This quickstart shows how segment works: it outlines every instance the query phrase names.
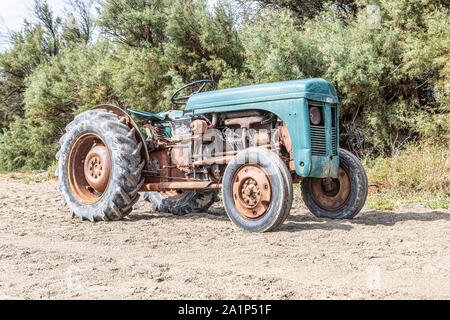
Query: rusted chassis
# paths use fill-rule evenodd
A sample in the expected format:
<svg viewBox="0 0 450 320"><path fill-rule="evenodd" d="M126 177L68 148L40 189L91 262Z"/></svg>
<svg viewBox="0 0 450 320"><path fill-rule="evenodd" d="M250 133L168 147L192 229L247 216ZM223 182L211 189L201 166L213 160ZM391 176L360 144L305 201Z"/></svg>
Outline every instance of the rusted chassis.
<svg viewBox="0 0 450 320"><path fill-rule="evenodd" d="M104 109L114 113L120 118L126 119L126 123L136 129L136 139L138 143L141 142L144 147L141 152L142 159L145 159L145 168L149 168L149 165L154 158L160 165L157 172L150 170L143 170L143 175L145 182L139 192L155 192L175 190L190 190L201 191L213 189L221 189L220 176L220 172L217 173L215 181L196 178L197 177L186 177L186 168L191 167L197 168L202 166L225 165L232 160L239 151L232 151L216 153L207 158L203 158L198 155L192 155L193 161L187 165L183 159L183 148L173 148L174 146L179 145L184 142L188 143L192 142L200 137L208 130L216 127L218 120L218 115L213 113L210 125L205 122L207 121L195 120L191 123L191 128L193 136L182 139L168 139L167 141L159 142L162 145L156 146L152 145L152 142L145 138L138 124L133 118L129 112L117 106L111 105L98 105L92 109ZM225 120L225 125L230 126L236 126L242 129L244 138L253 124L263 122L264 118L256 114L250 113L241 117L235 117ZM303 179L295 174L295 168L292 157L292 149L289 133L284 123L279 129L279 140L286 148L288 153L284 160L292 173L293 179L296 183ZM258 146L268 148L278 148L279 146L273 145L267 136L256 134L252 139ZM248 147L248 141L245 140L241 142L244 149ZM170 143L172 149L168 148ZM155 128L150 126L152 131ZM168 144L166 147L164 143Z"/></svg>

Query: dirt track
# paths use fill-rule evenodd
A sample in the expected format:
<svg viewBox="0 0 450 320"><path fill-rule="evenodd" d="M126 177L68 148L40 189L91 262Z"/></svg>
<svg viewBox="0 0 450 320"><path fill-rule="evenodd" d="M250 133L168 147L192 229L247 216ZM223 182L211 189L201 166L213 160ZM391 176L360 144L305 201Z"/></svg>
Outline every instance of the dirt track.
<svg viewBox="0 0 450 320"><path fill-rule="evenodd" d="M297 299L401 298L450 299L450 210L431 211L416 205L392 212L377 212L365 210L353 221L334 221L317 219L310 214L299 200L295 201L291 215L279 231L265 234L249 234L235 229L222 209L218 209L216 215L200 214L177 217L167 214L150 214L147 203L140 201L132 215L124 221L109 223L82 223L68 217L67 209L60 206L61 200L54 181L28 185L4 175L0 179L0 298L5 299Z"/></svg>

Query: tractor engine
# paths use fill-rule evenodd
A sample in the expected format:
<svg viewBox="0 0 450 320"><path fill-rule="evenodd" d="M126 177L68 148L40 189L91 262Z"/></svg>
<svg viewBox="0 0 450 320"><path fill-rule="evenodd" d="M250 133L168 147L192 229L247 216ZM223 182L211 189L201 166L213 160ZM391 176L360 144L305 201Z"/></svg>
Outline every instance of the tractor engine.
<svg viewBox="0 0 450 320"><path fill-rule="evenodd" d="M279 152L281 157L289 164L290 156L288 148L280 138L280 129L284 128L282 122L270 112L255 111L231 112L216 114L209 114L192 117L180 117L167 122L150 123L145 125L148 135L147 143L150 159L148 167L146 182L206 182L219 183L228 162L242 150L252 147L263 147L268 148L275 152Z"/></svg>

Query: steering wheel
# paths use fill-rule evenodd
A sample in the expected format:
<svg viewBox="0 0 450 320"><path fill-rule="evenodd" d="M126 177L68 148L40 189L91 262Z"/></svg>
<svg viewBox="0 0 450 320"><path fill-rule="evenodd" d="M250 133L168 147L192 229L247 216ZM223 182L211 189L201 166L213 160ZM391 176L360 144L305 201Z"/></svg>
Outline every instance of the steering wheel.
<svg viewBox="0 0 450 320"><path fill-rule="evenodd" d="M171 102L176 105L186 105L187 101L190 97L203 91L207 84L212 84L213 86L213 90L216 90L218 86L216 82L212 80L199 80L201 81L196 81L186 85L179 89L173 94L171 98ZM190 95L189 96L177 97L178 94L182 91L190 87L192 87L198 85L201 84L203 85L196 91Z"/></svg>

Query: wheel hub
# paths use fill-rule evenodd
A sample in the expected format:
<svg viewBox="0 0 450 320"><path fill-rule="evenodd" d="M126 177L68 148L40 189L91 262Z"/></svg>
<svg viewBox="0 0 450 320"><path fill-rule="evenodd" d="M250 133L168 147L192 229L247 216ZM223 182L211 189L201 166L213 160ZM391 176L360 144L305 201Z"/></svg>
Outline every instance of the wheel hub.
<svg viewBox="0 0 450 320"><path fill-rule="evenodd" d="M310 183L311 195L316 204L323 209L331 211L335 211L340 209L346 204L351 192L351 182L349 176L345 170L340 166L338 173L338 179L326 178L316 178L310 179Z"/></svg>
<svg viewBox="0 0 450 320"><path fill-rule="evenodd" d="M81 202L85 204L93 204L99 201L102 197L108 185L111 171L111 164L109 152L102 138L96 133L89 132L80 136L73 144L69 153L67 171L69 185L73 195Z"/></svg>
<svg viewBox="0 0 450 320"><path fill-rule="evenodd" d="M261 192L257 183L254 179L250 178L243 183L241 190L241 196L244 201L244 205L249 208L253 208L257 206L257 205L260 201L261 196Z"/></svg>
<svg viewBox="0 0 450 320"><path fill-rule="evenodd" d="M272 188L268 174L260 166L251 164L253 165L243 165L236 173L233 180L232 192L235 205L239 213L245 218L255 220L262 218L268 212L272 198Z"/></svg>
<svg viewBox="0 0 450 320"><path fill-rule="evenodd" d="M92 148L86 157L84 167L84 174L87 181L90 186L97 192L102 193L106 190L110 174L110 159L108 149L104 146L96 146Z"/></svg>

